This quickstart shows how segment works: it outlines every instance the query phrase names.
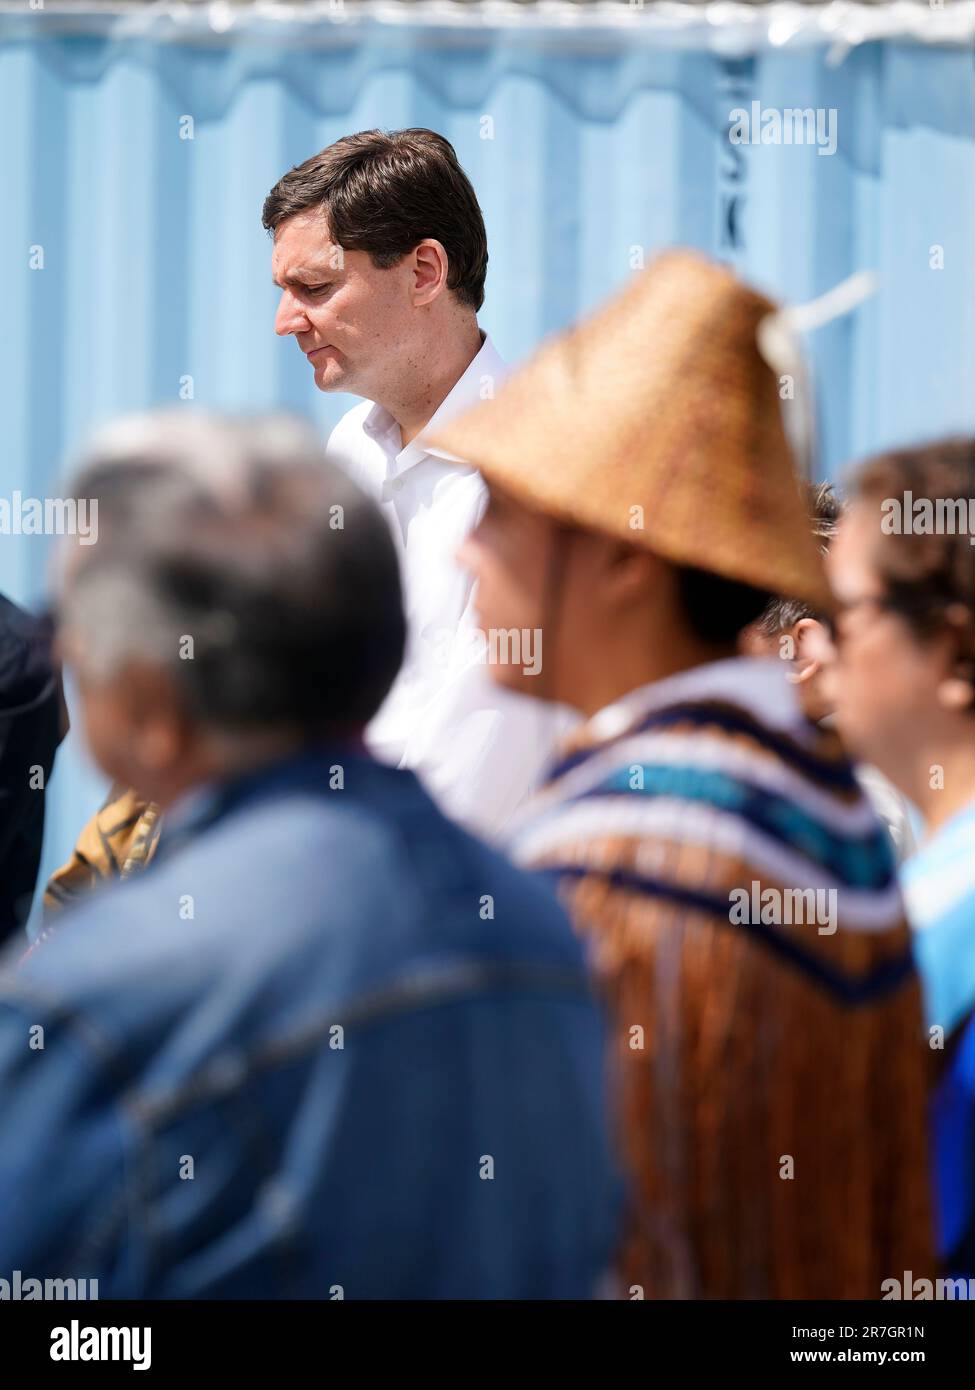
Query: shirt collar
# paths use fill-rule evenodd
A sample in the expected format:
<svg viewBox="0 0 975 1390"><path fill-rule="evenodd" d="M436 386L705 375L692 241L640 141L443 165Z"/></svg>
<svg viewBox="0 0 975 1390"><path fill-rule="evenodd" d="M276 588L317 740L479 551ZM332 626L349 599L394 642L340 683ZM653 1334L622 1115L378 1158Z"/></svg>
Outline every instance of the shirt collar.
<svg viewBox="0 0 975 1390"><path fill-rule="evenodd" d="M373 403L372 407L364 419L362 427L365 434L380 444L388 455L393 458L401 447L400 427L388 410L377 403Z"/></svg>
<svg viewBox="0 0 975 1390"><path fill-rule="evenodd" d="M695 667L636 689L596 713L577 734L582 745L609 742L619 737L656 711L686 701L714 700L731 702L746 709L770 728L793 729L804 719L794 688L787 682L784 662L777 658L734 657Z"/></svg>
<svg viewBox="0 0 975 1390"><path fill-rule="evenodd" d="M211 780L200 783L180 794L166 810L156 858L169 854L173 848L198 835L239 804L275 791L306 787L319 791L328 788L331 767L339 764L345 769L377 766L359 736L310 745L256 767L229 776L223 780Z"/></svg>
<svg viewBox="0 0 975 1390"><path fill-rule="evenodd" d="M493 394L507 374L507 369L489 335L485 332L480 349L419 435L405 447L401 446L400 428L388 409L375 403L363 422L363 431L383 448L387 461L387 479L397 478L416 464L431 456L456 463L453 456L429 445L428 438L450 420L485 398L485 388Z"/></svg>

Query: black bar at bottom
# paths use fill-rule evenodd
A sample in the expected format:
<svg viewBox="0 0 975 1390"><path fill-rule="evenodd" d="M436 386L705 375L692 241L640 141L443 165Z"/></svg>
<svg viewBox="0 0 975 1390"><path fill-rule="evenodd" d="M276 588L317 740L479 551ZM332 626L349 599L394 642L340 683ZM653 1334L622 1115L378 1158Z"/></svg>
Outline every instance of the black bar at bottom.
<svg viewBox="0 0 975 1390"><path fill-rule="evenodd" d="M394 1375L463 1381L472 1373L522 1377L527 1359L538 1360L548 1380L560 1365L579 1373L579 1355L595 1355L609 1376L623 1357L637 1359L649 1373L676 1364L688 1372L714 1369L728 1376L762 1369L783 1373L797 1367L870 1364L908 1371L953 1370L969 1352L974 1324L965 1304L957 1301L814 1303L657 1303L653 1302L537 1303L383 1303L350 1301L267 1303L32 1302L0 1302L0 1339L6 1364L28 1373L43 1369L56 1380L87 1372L155 1375L167 1383L188 1370L242 1371L251 1379L265 1371L290 1380L312 1371L323 1380L340 1355L348 1375L348 1358L373 1375L384 1362Z"/></svg>

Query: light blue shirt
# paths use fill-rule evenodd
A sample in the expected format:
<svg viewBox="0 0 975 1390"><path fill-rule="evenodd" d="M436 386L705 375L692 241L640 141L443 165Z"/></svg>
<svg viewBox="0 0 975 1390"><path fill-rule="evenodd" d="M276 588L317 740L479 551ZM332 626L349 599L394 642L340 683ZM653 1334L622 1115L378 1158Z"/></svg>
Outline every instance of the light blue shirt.
<svg viewBox="0 0 975 1390"><path fill-rule="evenodd" d="M975 1006L975 803L952 817L900 870L907 912L914 934L915 951L923 984L927 1026L941 1025L947 1038Z"/></svg>

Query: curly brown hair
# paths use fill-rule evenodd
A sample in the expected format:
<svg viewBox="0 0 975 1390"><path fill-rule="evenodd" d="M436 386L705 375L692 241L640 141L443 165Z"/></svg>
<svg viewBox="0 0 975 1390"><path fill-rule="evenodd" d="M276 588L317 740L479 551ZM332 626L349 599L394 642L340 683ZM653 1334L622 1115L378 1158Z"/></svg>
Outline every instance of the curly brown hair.
<svg viewBox="0 0 975 1390"><path fill-rule="evenodd" d="M919 636L929 636L942 629L949 615L959 627L958 614L969 610L968 626L971 631L975 606L975 539L967 524L957 526L959 505L966 515L975 515L975 438L955 437L883 453L866 460L851 480L850 499L882 511L896 502L905 510L919 502L930 504L932 515L946 517L948 524L927 532L910 525L892 529L884 526L880 515L874 557L892 607L901 612ZM975 656L975 635L969 644Z"/></svg>

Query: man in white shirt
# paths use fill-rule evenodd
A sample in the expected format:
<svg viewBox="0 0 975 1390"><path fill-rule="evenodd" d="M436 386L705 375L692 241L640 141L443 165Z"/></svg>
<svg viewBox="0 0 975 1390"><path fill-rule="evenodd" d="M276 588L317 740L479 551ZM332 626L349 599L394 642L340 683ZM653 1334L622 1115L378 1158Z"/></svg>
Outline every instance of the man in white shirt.
<svg viewBox="0 0 975 1390"><path fill-rule="evenodd" d="M293 335L308 359L320 390L350 392L366 398L342 418L329 439L328 454L379 502L391 525L401 559L409 634L406 660L393 689L367 734L378 758L417 770L448 814L486 835L497 835L538 777L569 717L555 708L502 690L488 679L486 659L514 659L527 670L542 670L541 634L485 634L478 632L472 606L473 580L456 562L456 550L480 517L486 493L477 471L459 469L425 444L423 435L479 400L494 395L506 369L478 322L488 258L485 229L475 193L447 140L432 131L417 129L388 133L369 131L344 137L282 177L264 202L263 222L274 235L273 278L283 291L274 326L280 335Z"/></svg>

